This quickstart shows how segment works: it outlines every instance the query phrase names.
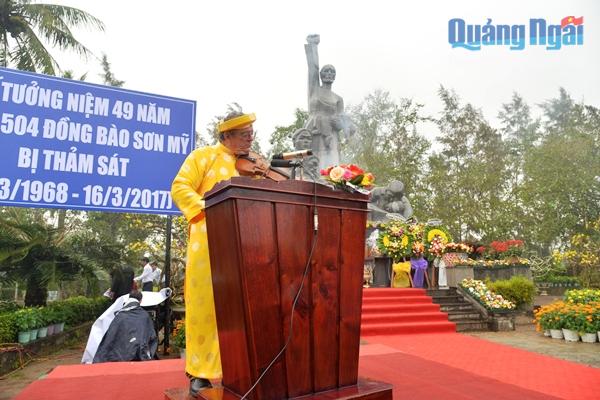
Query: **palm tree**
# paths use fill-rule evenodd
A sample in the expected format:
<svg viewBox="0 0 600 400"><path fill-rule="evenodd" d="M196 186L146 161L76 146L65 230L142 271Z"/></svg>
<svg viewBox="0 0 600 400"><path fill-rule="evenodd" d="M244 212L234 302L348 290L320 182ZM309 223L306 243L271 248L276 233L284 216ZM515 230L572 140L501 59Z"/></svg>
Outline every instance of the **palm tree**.
<svg viewBox="0 0 600 400"><path fill-rule="evenodd" d="M64 230L55 228L43 221L37 221L28 214L28 210L15 208L3 210L0 216L0 275L5 283L25 281L27 289L25 300L25 305L45 305L47 296L47 290L49 282L58 282L80 278L93 281L94 264L81 253L74 250L70 237L65 234Z"/></svg>
<svg viewBox="0 0 600 400"><path fill-rule="evenodd" d="M73 50L78 54L87 58L92 52L72 36L71 28L78 27L89 27L104 31L104 25L100 20L85 12L75 8L64 6L48 4L37 4L29 0L0 0L0 65L17 67L17 69L43 73L55 76L60 69L58 62L49 52L46 46L57 47L62 50Z"/></svg>

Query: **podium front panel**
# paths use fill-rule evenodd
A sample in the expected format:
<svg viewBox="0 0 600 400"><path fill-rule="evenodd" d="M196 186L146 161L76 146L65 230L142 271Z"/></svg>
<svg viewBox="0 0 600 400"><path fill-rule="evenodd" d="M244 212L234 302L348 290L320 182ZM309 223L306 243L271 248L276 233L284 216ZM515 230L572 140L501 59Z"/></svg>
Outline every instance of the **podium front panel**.
<svg viewBox="0 0 600 400"><path fill-rule="evenodd" d="M318 233L307 276L293 315L292 335L284 353L271 367L249 398L256 399L279 399L301 396L355 384L357 380L365 230L368 198L361 195L354 196L304 182L268 183L240 178L234 178L206 196L206 213L215 302L223 368L223 384L225 388L241 396L248 390L285 344L290 328L292 303L301 283L314 238L313 215L316 203L318 219Z"/></svg>

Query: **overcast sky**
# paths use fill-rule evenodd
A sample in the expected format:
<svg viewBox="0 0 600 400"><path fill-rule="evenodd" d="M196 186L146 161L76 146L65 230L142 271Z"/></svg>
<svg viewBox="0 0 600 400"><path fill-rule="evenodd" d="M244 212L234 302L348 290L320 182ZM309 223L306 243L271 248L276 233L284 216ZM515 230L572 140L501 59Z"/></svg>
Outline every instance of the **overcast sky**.
<svg viewBox="0 0 600 400"><path fill-rule="evenodd" d="M107 54L115 76L126 82L125 88L197 101L197 130L203 131L213 116L224 112L227 104L234 101L241 104L246 112L256 112L258 120L255 125L265 150L268 137L275 126L292 124L295 107L306 109L307 70L303 45L308 33L321 34L319 52L321 65L328 63L337 67L337 77L332 89L344 98L346 105L357 104L376 89L388 90L394 99L409 97L425 105L425 111L435 117L442 108L436 92L441 84L456 91L463 100L480 107L487 118L494 124L501 104L509 101L513 91L520 93L531 106L557 95L559 87L565 87L575 99L600 107L600 4L597 0L577 1L441 1L425 0L400 2L375 0L343 1L267 1L101 0L52 0L53 3L73 6L91 13L106 24L106 32L75 31L77 37L97 55ZM451 47L448 42L448 20L460 17L470 24L485 24L490 17L493 24L528 24L530 18L545 18L549 24L559 24L562 17L571 16L584 17L584 45L550 51L539 45L514 52L503 46L487 46L476 52ZM88 81L99 83L100 66L94 61L82 62L76 58L60 55L61 68L73 70L78 75L88 72ZM436 135L434 127L425 127L427 137Z"/></svg>

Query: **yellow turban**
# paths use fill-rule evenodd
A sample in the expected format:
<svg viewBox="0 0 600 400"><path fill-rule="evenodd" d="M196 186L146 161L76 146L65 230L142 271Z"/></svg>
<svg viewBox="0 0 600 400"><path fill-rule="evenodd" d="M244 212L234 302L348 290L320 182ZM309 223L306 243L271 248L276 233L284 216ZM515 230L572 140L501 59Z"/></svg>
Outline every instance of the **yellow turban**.
<svg viewBox="0 0 600 400"><path fill-rule="evenodd" d="M235 129L239 129L244 128L252 124L256 119L254 112L250 114L243 114L239 116L225 121L221 120L218 125L218 129L219 133L226 132Z"/></svg>

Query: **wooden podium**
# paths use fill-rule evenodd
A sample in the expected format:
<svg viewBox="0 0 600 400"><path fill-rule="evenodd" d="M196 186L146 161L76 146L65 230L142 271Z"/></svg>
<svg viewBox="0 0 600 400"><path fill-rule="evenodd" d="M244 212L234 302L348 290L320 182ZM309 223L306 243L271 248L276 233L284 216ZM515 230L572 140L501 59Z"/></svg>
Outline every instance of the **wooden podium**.
<svg viewBox="0 0 600 400"><path fill-rule="evenodd" d="M300 285L310 253L314 236L314 210L316 205L318 222L317 239L303 289L294 311L292 334L287 348L247 398L257 400L286 399L302 396L307 399L392 399L392 385L358 379L358 371L365 233L368 196L348 193L310 182L289 180L280 182L237 177L219 184L205 196L208 238L223 372L223 388L207 389L200 394L205 399L238 399L246 393L285 344L289 332L292 303Z"/></svg>

